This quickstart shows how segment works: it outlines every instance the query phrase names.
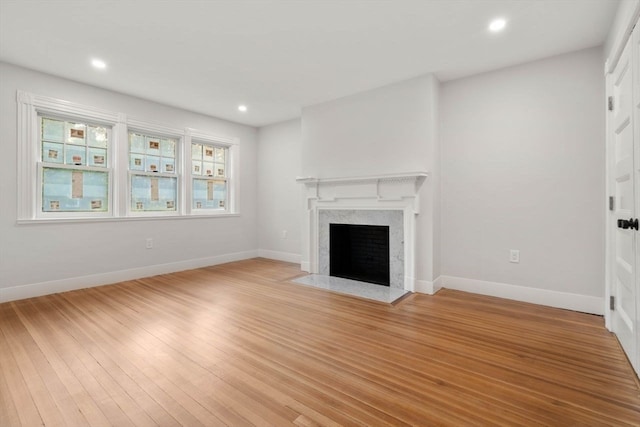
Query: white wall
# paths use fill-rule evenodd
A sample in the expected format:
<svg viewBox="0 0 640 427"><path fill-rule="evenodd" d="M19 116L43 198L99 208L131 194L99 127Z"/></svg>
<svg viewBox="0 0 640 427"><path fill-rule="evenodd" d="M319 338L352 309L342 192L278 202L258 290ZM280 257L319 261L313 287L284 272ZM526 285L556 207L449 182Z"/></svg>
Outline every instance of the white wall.
<svg viewBox="0 0 640 427"><path fill-rule="evenodd" d="M438 82L431 74L305 108L302 115L302 175L323 178L382 175L409 172L427 171L430 175L420 190L421 203L417 220L416 275L418 289L428 288L439 270L438 215L439 208L438 145Z"/></svg>
<svg viewBox="0 0 640 427"><path fill-rule="evenodd" d="M594 48L442 84L441 90L442 184L442 275L597 297L596 302L604 295L604 229L605 159L604 85L601 48ZM520 249L520 264L509 263L509 249Z"/></svg>
<svg viewBox="0 0 640 427"><path fill-rule="evenodd" d="M300 262L302 205L302 186L296 182L296 177L300 175L301 149L301 121L298 119L259 128L258 161L258 227L260 256L292 262ZM282 236L285 231L287 236Z"/></svg>
<svg viewBox="0 0 640 427"><path fill-rule="evenodd" d="M323 178L331 177L376 175L412 171L425 171L429 165L429 124L427 120L432 110L432 76L425 76L304 108L302 114L302 175Z"/></svg>
<svg viewBox="0 0 640 427"><path fill-rule="evenodd" d="M0 145L3 154L0 161L0 300L45 293L164 271L178 270L221 261L257 255L257 220L256 185L257 131L253 128L228 122L81 84L6 64L0 63ZM156 122L177 128L191 127L205 132L239 138L240 143L239 207L242 214L238 217L105 222L16 225L16 89L114 111L122 112L137 119ZM154 238L154 249L146 251L144 242L147 237Z"/></svg>

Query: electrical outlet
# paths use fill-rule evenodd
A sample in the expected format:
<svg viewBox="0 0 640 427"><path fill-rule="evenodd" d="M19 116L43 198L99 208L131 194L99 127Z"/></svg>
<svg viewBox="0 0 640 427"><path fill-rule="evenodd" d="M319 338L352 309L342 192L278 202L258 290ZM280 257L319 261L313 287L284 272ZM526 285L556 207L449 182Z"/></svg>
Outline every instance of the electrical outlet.
<svg viewBox="0 0 640 427"><path fill-rule="evenodd" d="M286 239L287 237L287 230L283 230L282 233L282 239Z"/></svg>
<svg viewBox="0 0 640 427"><path fill-rule="evenodd" d="M153 247L153 239L151 238L147 238L146 241L146 249L152 249Z"/></svg>
<svg viewBox="0 0 640 427"><path fill-rule="evenodd" d="M510 250L509 261L509 262L514 263L519 263L520 255L519 250L512 250L514 249Z"/></svg>

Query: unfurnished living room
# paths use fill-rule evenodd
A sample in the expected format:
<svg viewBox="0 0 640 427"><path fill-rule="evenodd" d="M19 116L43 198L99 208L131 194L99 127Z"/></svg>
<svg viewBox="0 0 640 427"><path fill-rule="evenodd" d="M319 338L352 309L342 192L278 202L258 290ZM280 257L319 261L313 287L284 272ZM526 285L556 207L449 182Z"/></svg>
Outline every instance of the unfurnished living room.
<svg viewBox="0 0 640 427"><path fill-rule="evenodd" d="M0 427L41 426L640 426L640 56L639 0L0 0Z"/></svg>

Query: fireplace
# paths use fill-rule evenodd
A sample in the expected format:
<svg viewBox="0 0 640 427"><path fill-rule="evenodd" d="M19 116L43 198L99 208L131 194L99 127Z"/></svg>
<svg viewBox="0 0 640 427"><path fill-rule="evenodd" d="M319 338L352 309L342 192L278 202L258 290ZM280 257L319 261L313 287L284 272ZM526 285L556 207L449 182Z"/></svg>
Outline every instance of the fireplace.
<svg viewBox="0 0 640 427"><path fill-rule="evenodd" d="M416 172L364 177L344 177L322 178L308 177L298 178L297 181L305 185L305 201L306 213L303 218L302 251L301 267L304 271L323 276L331 276L330 245L330 224L371 225L388 227L389 245L387 258L389 263L389 287L413 291L415 287L415 277L416 217L419 213L419 190L428 174L424 172Z"/></svg>
<svg viewBox="0 0 640 427"><path fill-rule="evenodd" d="M330 275L350 279L386 286L390 286L389 237L389 226L342 224L330 224Z"/></svg>
<svg viewBox="0 0 640 427"><path fill-rule="evenodd" d="M332 263L336 262L331 242L335 242L331 237L331 226L347 227L359 234L363 234L363 226L372 226L377 230L383 229L387 237L385 238L388 243L388 250L385 250L384 259L378 261L389 265L389 274L388 285L393 288L404 289L404 268L404 251L405 247L404 240L404 218L403 211L394 209L385 210L381 209L319 209L318 224L319 274L330 276ZM338 262L345 256L338 251ZM367 256L363 251L355 257ZM361 278L356 280L368 282L372 281Z"/></svg>

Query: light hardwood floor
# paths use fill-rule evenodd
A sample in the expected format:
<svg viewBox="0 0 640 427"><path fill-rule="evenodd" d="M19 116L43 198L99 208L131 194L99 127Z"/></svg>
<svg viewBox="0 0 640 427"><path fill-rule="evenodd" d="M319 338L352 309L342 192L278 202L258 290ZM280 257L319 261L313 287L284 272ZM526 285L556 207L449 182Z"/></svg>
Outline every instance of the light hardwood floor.
<svg viewBox="0 0 640 427"><path fill-rule="evenodd" d="M345 296L286 282L300 273L296 265L258 259L20 301L0 304L0 426L141 426L260 425L264 426L409 425L559 425L640 425L640 391L634 375L614 336L606 331L601 317L448 290L433 296L414 294L394 306Z"/></svg>

